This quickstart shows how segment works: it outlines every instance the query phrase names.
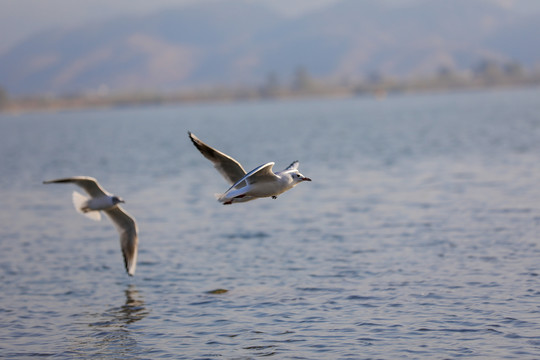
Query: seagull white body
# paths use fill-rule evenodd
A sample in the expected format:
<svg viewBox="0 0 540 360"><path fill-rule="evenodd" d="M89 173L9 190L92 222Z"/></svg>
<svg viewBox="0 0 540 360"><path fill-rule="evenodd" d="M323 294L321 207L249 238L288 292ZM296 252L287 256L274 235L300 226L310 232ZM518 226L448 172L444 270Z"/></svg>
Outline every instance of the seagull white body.
<svg viewBox="0 0 540 360"><path fill-rule="evenodd" d="M247 173L245 171L239 162L227 155L207 145L189 131L189 137L200 152L204 156L212 162L214 166L232 186L223 194L218 196L218 200L225 205L241 202L251 201L258 198L271 197L275 199L277 196L292 188L301 182L312 180L302 175L298 170L299 162L295 161L284 170L276 173L274 173L272 169L275 163L271 162L262 165Z"/></svg>
<svg viewBox="0 0 540 360"><path fill-rule="evenodd" d="M47 181L42 182L45 184L56 183L72 183L81 187L91 197L87 197L75 191L73 193L73 203L77 211L92 219L97 221L101 219L100 211L103 211L112 221L120 234L120 242L126 270L131 277L135 273L138 250L138 232L136 223L134 219L117 204L125 202L122 199L107 192L98 184L97 180L91 177L80 176L65 178Z"/></svg>

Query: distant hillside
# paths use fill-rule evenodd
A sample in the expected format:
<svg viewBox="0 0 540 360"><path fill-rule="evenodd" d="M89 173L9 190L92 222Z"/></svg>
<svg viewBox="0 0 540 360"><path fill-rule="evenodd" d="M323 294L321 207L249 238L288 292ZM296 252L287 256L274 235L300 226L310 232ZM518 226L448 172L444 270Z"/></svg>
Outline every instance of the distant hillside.
<svg viewBox="0 0 540 360"><path fill-rule="evenodd" d="M270 73L280 81L288 80L299 67L314 77L327 80L357 79L375 74L394 76L408 76L434 73L442 68L454 70L469 69L486 60L504 62L515 61L529 68L540 63L540 16L518 14L491 2L479 0L430 0L418 1L407 7L386 6L384 2L365 0L343 0L328 8L293 19L288 19L255 2L233 0L219 3L204 2L143 17L123 18L73 29L59 29L38 34L22 42L0 57L0 85L12 95L49 94L62 94L103 91L168 91L191 87L252 85L263 83Z"/></svg>

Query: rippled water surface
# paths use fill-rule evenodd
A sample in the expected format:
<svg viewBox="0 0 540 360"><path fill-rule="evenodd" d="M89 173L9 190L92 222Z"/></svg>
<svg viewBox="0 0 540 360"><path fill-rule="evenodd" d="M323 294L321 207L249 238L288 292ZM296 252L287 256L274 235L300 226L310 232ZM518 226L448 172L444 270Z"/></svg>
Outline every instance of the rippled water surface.
<svg viewBox="0 0 540 360"><path fill-rule="evenodd" d="M367 98L122 109L0 116L0 358L49 357L63 359L250 359L266 357L284 359L440 358L532 359L540 356L540 90L530 90L392 97L379 101ZM239 160L247 170L272 160L279 170L298 158L301 172L314 180L279 196L277 200L265 199L222 207L213 196L229 187L209 163L188 140L187 130ZM43 180L74 175L93 175L108 190L126 199L125 209L137 219L140 232L139 261L135 277L129 279L123 268L117 233L107 218L97 224L75 212L71 204L72 184L41 185Z"/></svg>

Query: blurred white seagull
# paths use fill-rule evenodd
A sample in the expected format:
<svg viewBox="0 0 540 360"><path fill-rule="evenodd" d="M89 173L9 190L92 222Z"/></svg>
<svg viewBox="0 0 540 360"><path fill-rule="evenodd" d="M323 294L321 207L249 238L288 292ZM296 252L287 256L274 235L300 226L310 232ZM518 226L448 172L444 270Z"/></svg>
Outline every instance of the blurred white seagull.
<svg viewBox="0 0 540 360"><path fill-rule="evenodd" d="M100 211L104 211L112 221L120 234L120 243L126 270L129 275L133 276L135 272L138 252L138 236L136 221L117 204L124 203L124 200L107 192L100 186L95 178L83 176L77 176L75 177L58 179L43 182L44 184L57 183L72 183L81 187L90 195L90 198L83 195L75 191L73 193L73 203L77 211L94 220L99 221L101 218Z"/></svg>
<svg viewBox="0 0 540 360"><path fill-rule="evenodd" d="M245 202L265 197L271 197L275 199L282 193L292 188L301 182L312 180L302 175L298 170L299 162L295 161L282 171L275 173L272 170L274 162L267 163L256 168L248 173L244 170L240 163L231 157L207 145L190 132L188 132L190 139L201 154L213 163L216 168L231 186L225 193L218 195L218 201L225 205L241 202Z"/></svg>

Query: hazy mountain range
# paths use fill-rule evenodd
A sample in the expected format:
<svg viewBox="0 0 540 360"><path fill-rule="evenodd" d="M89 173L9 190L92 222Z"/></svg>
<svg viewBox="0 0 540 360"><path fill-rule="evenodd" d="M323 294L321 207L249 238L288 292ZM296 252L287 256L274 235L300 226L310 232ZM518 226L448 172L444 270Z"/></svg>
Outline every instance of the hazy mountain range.
<svg viewBox="0 0 540 360"><path fill-rule="evenodd" d="M314 77L329 81L361 78L374 73L396 76L428 75L444 68L457 70L470 69L486 59L502 63L513 61L528 67L539 66L540 59L540 12L518 13L500 2L478 0L419 0L400 6L382 1L362 0L343 0L321 10L291 19L283 16L253 1L232 0L218 3L207 2L139 17L126 17L71 29L59 29L42 32L26 39L0 56L0 86L13 95L46 94L64 94L103 90L120 91L165 91L204 86L236 86L262 84L270 73L285 83L301 67Z"/></svg>

